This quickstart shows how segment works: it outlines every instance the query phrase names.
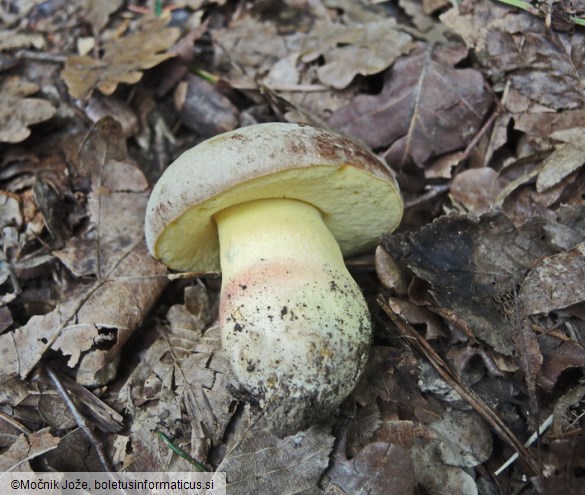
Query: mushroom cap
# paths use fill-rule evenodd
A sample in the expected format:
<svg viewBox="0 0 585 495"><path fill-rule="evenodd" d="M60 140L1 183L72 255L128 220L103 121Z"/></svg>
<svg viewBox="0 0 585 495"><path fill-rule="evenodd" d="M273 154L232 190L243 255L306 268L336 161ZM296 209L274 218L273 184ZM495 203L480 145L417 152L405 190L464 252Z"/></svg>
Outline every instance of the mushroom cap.
<svg viewBox="0 0 585 495"><path fill-rule="evenodd" d="M319 209L327 226L335 237L344 255L350 255L376 245L383 233L393 231L399 224L403 210L403 204L393 173L383 162L348 139L334 133L302 124L270 123L253 125L215 136L186 151L169 166L155 186L147 205L145 228L146 241L151 254L176 271L220 272L218 232L213 216L225 208L253 200L271 198L290 198L306 202Z"/></svg>

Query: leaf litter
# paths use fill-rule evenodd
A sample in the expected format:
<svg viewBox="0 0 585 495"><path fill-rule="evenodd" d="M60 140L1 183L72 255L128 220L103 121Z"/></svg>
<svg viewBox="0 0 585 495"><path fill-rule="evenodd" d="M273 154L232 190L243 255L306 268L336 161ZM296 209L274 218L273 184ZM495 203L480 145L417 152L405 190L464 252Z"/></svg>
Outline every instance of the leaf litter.
<svg viewBox="0 0 585 495"><path fill-rule="evenodd" d="M166 28L166 19L158 19L144 24L141 29L129 34L121 41L112 42L104 47L104 55L100 61L88 56L71 56L66 61L62 76L69 89L71 96L83 100L90 96L95 87L108 96L112 94L120 83L135 84L142 78L142 71L156 66L173 55L167 50L179 37L179 31L174 28Z"/></svg>
<svg viewBox="0 0 585 495"><path fill-rule="evenodd" d="M39 87L34 83L18 78L2 78L0 82L0 142L16 143L25 140L31 133L29 126L45 121L54 116L56 109L52 103L42 98L30 97L39 91Z"/></svg>
<svg viewBox="0 0 585 495"><path fill-rule="evenodd" d="M34 459L55 470L101 470L112 464L122 470L191 470L196 462L228 473L228 493L413 493L493 493L497 491L545 493L553 484L571 494L580 481L584 394L580 381L585 366L583 292L584 253L583 60L582 29L558 30L559 23L502 5L467 0L455 6L443 1L356 2L344 0L261 2L232 9L224 2L179 2L156 19L139 7L112 0L55 9L52 2L11 5L3 16L1 78L17 88L0 92L6 131L0 169L2 247L0 317L2 461L7 467L32 468ZM281 439L262 428L262 412L232 396L231 379L216 324L218 280L175 277L169 285L166 270L146 254L141 226L150 185L177 154L204 138L235 126L280 119L329 125L377 150L396 172L408 207L400 232L384 238L374 257L357 260L351 269L371 302L376 331L368 367L359 385L334 416L304 432ZM550 413L552 426L534 447L522 445ZM49 366L72 399L64 402L45 373ZM493 475L516 450L522 460Z"/></svg>

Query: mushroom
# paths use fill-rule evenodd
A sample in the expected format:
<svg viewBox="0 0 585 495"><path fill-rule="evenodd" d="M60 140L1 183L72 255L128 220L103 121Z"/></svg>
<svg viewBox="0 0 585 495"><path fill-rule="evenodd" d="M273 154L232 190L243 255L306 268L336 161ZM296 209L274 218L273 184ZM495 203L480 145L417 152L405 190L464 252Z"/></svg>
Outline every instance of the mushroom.
<svg viewBox="0 0 585 495"><path fill-rule="evenodd" d="M149 252L175 271L223 272L219 312L223 348L243 397L262 408L268 425L281 435L294 432L333 412L353 389L366 364L371 337L371 323L365 298L345 267L343 257L374 247L383 233L393 231L400 223L403 207L398 187L390 170L379 159L344 137L302 124L271 123L250 126L213 137L185 152L167 169L154 188L147 207L145 230Z"/></svg>

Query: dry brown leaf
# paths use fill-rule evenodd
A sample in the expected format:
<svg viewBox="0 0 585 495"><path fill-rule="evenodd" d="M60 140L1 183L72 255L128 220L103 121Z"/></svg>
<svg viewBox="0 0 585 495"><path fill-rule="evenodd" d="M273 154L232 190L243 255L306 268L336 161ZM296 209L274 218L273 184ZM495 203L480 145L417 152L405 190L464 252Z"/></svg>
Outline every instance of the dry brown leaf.
<svg viewBox="0 0 585 495"><path fill-rule="evenodd" d="M228 390L228 383L231 373L222 349L220 332L217 326L205 332L200 342L194 349L194 353L179 364L182 370L182 379L177 381L184 386L185 397L192 421L200 424L202 428L198 428L203 434L200 438L210 439L216 446L222 439L234 411L231 407L235 400ZM213 379L205 383L201 380L206 375Z"/></svg>
<svg viewBox="0 0 585 495"><path fill-rule="evenodd" d="M422 32L427 32L434 28L438 25L437 21L429 15L434 11L432 10L428 10L428 6L423 4L420 0L399 0L399 4L406 14L408 14L412 19L412 21L416 28Z"/></svg>
<svg viewBox="0 0 585 495"><path fill-rule="evenodd" d="M344 493L348 494L395 495L404 495L413 493L415 484L413 463L407 450L399 445L379 441L370 443L354 457L349 459L337 455L332 468L327 474L332 484L337 486Z"/></svg>
<svg viewBox="0 0 585 495"><path fill-rule="evenodd" d="M425 339L430 340L446 336L444 325L436 315L430 312L427 308L416 305L408 300L390 297L388 300L388 304L391 309L406 322L412 325L422 325L426 326Z"/></svg>
<svg viewBox="0 0 585 495"><path fill-rule="evenodd" d="M552 391L558 379L562 372L570 368L581 368L585 367L585 348L582 346L572 341L557 342L555 346L547 345L543 350L543 363L541 373L539 377L538 384L549 392Z"/></svg>
<svg viewBox="0 0 585 495"><path fill-rule="evenodd" d="M170 458L169 449L160 443L153 433L155 429L163 432L200 462L207 462L210 446L219 444L234 412L232 405L234 400L226 387L228 368L221 346L220 332L217 326L209 328L203 333L203 329L214 316L209 304L205 290L200 286L192 286L185 289L185 305L173 305L166 314L171 328L167 331L161 331L162 336L142 354L139 364L122 388L118 398L135 419L131 427L130 440L137 455L131 457L126 462L131 463L133 470L146 465L155 470L163 469Z"/></svg>
<svg viewBox="0 0 585 495"><path fill-rule="evenodd" d="M378 278L381 284L388 289L392 290L397 294L403 296L407 294L408 283L409 283L406 273L398 266L387 252L380 246L377 246L375 253L375 265Z"/></svg>
<svg viewBox="0 0 585 495"><path fill-rule="evenodd" d="M85 472L102 471L103 467L95 450L81 428L76 428L60 438L59 444L56 449L49 452L43 456L43 463L47 466L47 470L62 471L66 472L71 471Z"/></svg>
<svg viewBox="0 0 585 495"><path fill-rule="evenodd" d="M491 433L486 424L475 412L467 412L448 409L440 419L428 425L429 429L435 434L435 441L439 454L446 465L468 468L474 467L486 461L492 453L492 438Z"/></svg>
<svg viewBox="0 0 585 495"><path fill-rule="evenodd" d="M0 471L4 472L9 471L27 470L27 462L56 448L60 441L60 439L52 434L49 428L44 428L28 435L22 434L8 449L4 451L0 457Z"/></svg>
<svg viewBox="0 0 585 495"><path fill-rule="evenodd" d="M585 216L568 227L561 222L568 222L564 212L559 224L536 217L517 229L502 213L487 213L478 220L471 217L454 215L441 217L415 233L390 235L384 239L383 245L396 262L405 264L419 277L432 285L430 292L440 306L453 312L469 325L475 337L485 341L501 354L510 355L513 349L513 287L522 284L528 270L534 267L542 257L553 255L564 249L570 248L583 241ZM576 208L575 214L582 210Z"/></svg>
<svg viewBox="0 0 585 495"><path fill-rule="evenodd" d="M462 468L446 465L440 457L435 445L431 443L421 445L417 445L411 449L411 455L415 468L415 475L416 483L422 485L428 495L460 494L471 495L478 495L478 490L475 479Z"/></svg>
<svg viewBox="0 0 585 495"><path fill-rule="evenodd" d="M50 102L43 99L29 97L37 92L40 88L35 84L15 77L13 78L6 78L0 81L0 142L7 142L14 143L22 141L28 137L31 132L28 126L48 120L55 114L56 109Z"/></svg>
<svg viewBox="0 0 585 495"><path fill-rule="evenodd" d="M42 34L38 33L23 33L16 30L0 30L0 51L17 49L18 48L27 48L31 47L39 50L45 48L45 40Z"/></svg>
<svg viewBox="0 0 585 495"><path fill-rule="evenodd" d="M547 28L543 20L519 9L511 9L501 4L494 4L476 0L467 0L460 3L445 14L440 17L449 27L462 36L468 46L475 50L479 58L486 66L494 79L507 79L516 90L537 103L556 110L577 108L582 106L585 101L585 93L583 89L585 70L583 51L585 44L585 33L577 30L573 33L560 33Z"/></svg>
<svg viewBox="0 0 585 495"><path fill-rule="evenodd" d="M429 422L435 419L440 412L421 395L416 384L419 378L415 369L415 362L408 356L401 356L398 350L388 347L375 346L371 350L367 366L353 393L357 402L363 407L382 401L398 405L408 419L416 419L421 422Z"/></svg>
<svg viewBox="0 0 585 495"><path fill-rule="evenodd" d="M399 29L395 19L384 19L362 24L347 26L326 22L316 25L312 32L302 56L301 60L308 62L322 56L326 62L316 70L321 82L337 89L342 89L350 84L357 74L368 75L378 73L389 67L399 56L409 52L416 46L409 35Z"/></svg>
<svg viewBox="0 0 585 495"><path fill-rule="evenodd" d="M129 429L130 443L132 447L132 454L125 457L123 467L132 471L157 471L190 469L189 464L173 455L169 448L157 436L156 431L162 431L176 444L201 462L206 460L206 445L202 449L196 434L191 444L191 434L188 427L189 419L184 411L183 394L177 394L174 386L175 368L169 349L169 344L164 338L160 338L147 349L139 354L140 361L120 391L117 399L128 413L134 417ZM193 334L193 343L198 335Z"/></svg>
<svg viewBox="0 0 585 495"><path fill-rule="evenodd" d="M23 326L10 333L0 335L0 355L4 357L0 365L0 376L9 377L18 375L26 377L50 347L61 349L63 353L70 356L69 366L79 366L78 383L95 385L105 383L115 376L117 364L122 346L146 315L166 284L165 270L148 256L146 247L139 248L139 244L132 244L119 254L118 263L104 279L96 282L46 315L34 316Z"/></svg>
<svg viewBox="0 0 585 495"><path fill-rule="evenodd" d="M286 35L280 34L278 26L271 22L267 22L248 15L233 21L227 29L213 30L211 34L216 45L215 56L215 65L227 71L231 82L238 84L249 84L255 80L266 77L265 84L297 84L300 78L299 68L297 64L299 54L307 37L307 33L294 32ZM282 70L283 64L287 66L285 71Z"/></svg>
<svg viewBox="0 0 585 495"><path fill-rule="evenodd" d="M227 454L217 470L227 472L227 493L240 495L264 493L319 493L317 483L328 465L334 439L323 427L315 427L281 439L266 430L250 431L246 426L243 430L243 438L238 438L227 446ZM241 429L238 434L242 435Z"/></svg>
<svg viewBox="0 0 585 495"><path fill-rule="evenodd" d="M585 127L584 126L551 133L550 137L558 140L562 140L564 144L559 145L553 153L543 161L538 174L536 185L537 192L541 192L556 185L576 170L585 165ZM580 123L585 126L585 121Z"/></svg>
<svg viewBox="0 0 585 495"><path fill-rule="evenodd" d="M412 159L417 166L422 167L433 158L465 147L478 131L491 104L492 98L485 90L482 74L472 69L457 69L452 66L465 56L465 50L452 50L429 45L408 56L400 58L387 73L383 90L379 95L361 95L334 113L328 121L332 127L348 135L359 138L374 148L390 146L385 156L389 164L400 166Z"/></svg>
<svg viewBox="0 0 585 495"><path fill-rule="evenodd" d="M105 27L108 22L110 15L120 8L124 0L78 0L83 12L83 16L91 25L95 33L99 32Z"/></svg>
<svg viewBox="0 0 585 495"><path fill-rule="evenodd" d="M316 69L318 79L325 84L338 89L347 87L357 74L368 75L378 73L390 66L397 57L412 50L415 46L410 35L400 29L395 20L373 12L369 8L345 2L349 5L337 5L338 8L349 8L352 13L360 12L344 24L334 21L322 11L313 14L316 20L307 33L292 32L282 35L277 18L272 22L249 16L241 18L231 24L228 29L213 32L214 38L219 42L221 49L218 53L218 63L222 63L227 57L248 72L248 76L261 76L263 83L270 87L293 86L299 84L302 73L300 63L308 64L323 56L325 63ZM235 72L230 76L232 80L240 79L242 75Z"/></svg>
<svg viewBox="0 0 585 495"><path fill-rule="evenodd" d="M136 135L139 131L140 127L137 114L128 102L113 95L108 96L104 96L98 93L91 97L85 109L85 113L90 120L95 123L108 116L112 117L120 123L124 131L125 136L129 138Z"/></svg>
<svg viewBox="0 0 585 495"><path fill-rule="evenodd" d="M61 74L68 87L70 94L76 99L87 99L95 88L108 95L114 92L119 83L136 84L142 77L143 71L153 67L173 56L168 50L178 38L180 34L179 29L166 27L167 20L160 18L141 25L141 29L128 35L121 40L108 43L104 48L104 54L101 60L97 60L88 56L73 56L68 58Z"/></svg>
<svg viewBox="0 0 585 495"><path fill-rule="evenodd" d="M560 112L527 112L527 108L523 108L520 113L514 114L514 128L531 136L537 137L546 140L555 132L562 132L568 129L573 129L582 127L585 120L585 110L579 109Z"/></svg>
<svg viewBox="0 0 585 495"><path fill-rule="evenodd" d="M235 129L239 125L238 111L228 98L222 94L217 87L195 75L188 75L183 84L185 88L185 98L180 107L180 117L183 124L195 131L202 137L209 137Z"/></svg>
<svg viewBox="0 0 585 495"><path fill-rule="evenodd" d="M487 167L469 169L457 174L452 181L450 192L450 197L457 203L461 205L468 211L478 216L488 211L491 207L495 206L495 201L500 187L498 183L498 173L491 168Z"/></svg>
<svg viewBox="0 0 585 495"><path fill-rule="evenodd" d="M80 152L80 169L93 180L89 202L90 226L81 243L78 236L66 246L74 268L78 268L83 264L74 260L83 258L84 267L94 270L98 279L88 285L80 285L74 294L48 314L34 316L23 326L11 333L0 336L0 353L8 357L0 363L0 375L26 377L50 347L70 356L69 366L77 368L77 382L87 385L103 384L115 376L120 351L128 338L143 320L167 283L166 269L149 256L143 241L143 219L148 193L144 176L135 165L125 161L125 139L119 124L109 118L97 123L87 136Z"/></svg>
<svg viewBox="0 0 585 495"><path fill-rule="evenodd" d="M527 315L544 314L585 301L585 243L580 243L572 249L543 259L532 269L522 284L519 294L519 298L522 303L522 307Z"/></svg>

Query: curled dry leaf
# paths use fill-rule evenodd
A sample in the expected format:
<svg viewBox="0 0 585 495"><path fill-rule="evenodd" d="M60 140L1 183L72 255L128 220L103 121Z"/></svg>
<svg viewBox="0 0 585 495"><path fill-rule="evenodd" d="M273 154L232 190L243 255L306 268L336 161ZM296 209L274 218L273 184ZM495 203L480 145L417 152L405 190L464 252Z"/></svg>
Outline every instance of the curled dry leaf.
<svg viewBox="0 0 585 495"><path fill-rule="evenodd" d="M481 73L472 69L457 69L453 66L465 56L465 50L454 50L430 45L421 47L409 56L401 57L387 73L382 92L377 95L360 95L334 113L328 121L331 126L341 132L359 138L374 148L390 146L385 158L392 165L403 165L411 160L421 168L433 158L465 147L478 131L492 102L492 97L484 89L484 82Z"/></svg>
<svg viewBox="0 0 585 495"><path fill-rule="evenodd" d="M176 28L167 28L167 19L156 19L142 25L139 30L128 35L120 41L112 41L104 46L104 55L100 61L88 56L73 56L68 58L61 74L72 96L78 99L87 99L95 88L108 95L114 92L119 83L136 84L142 77L142 71L153 67L173 56L168 50L178 38L181 32Z"/></svg>
<svg viewBox="0 0 585 495"><path fill-rule="evenodd" d="M44 99L28 97L38 92L39 88L36 84L17 78L7 78L0 81L0 142L6 142L13 143L20 142L27 138L31 132L28 126L48 120L55 114L56 110L52 104Z"/></svg>
<svg viewBox="0 0 585 495"><path fill-rule="evenodd" d="M42 34L38 33L23 33L16 30L0 30L0 51L17 49L20 48L27 48L31 47L37 49L41 49L45 47L45 40Z"/></svg>
<svg viewBox="0 0 585 495"><path fill-rule="evenodd" d="M546 342L542 352L543 358L543 363L540 376L538 378L538 384L547 391L552 391L559 377L563 371L572 368L581 368L585 367L585 347L572 341L550 343Z"/></svg>

